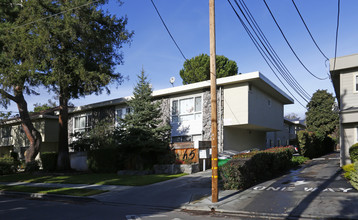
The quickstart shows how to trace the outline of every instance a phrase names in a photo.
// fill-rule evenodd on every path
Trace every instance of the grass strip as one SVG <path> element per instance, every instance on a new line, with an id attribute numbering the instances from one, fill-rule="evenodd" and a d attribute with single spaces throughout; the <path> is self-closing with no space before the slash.
<path id="1" fill-rule="evenodd" d="M 55 187 L 57 188 L 51 187 L 40 187 L 30 186 L 18 185 L 14 186 L 4 185 L 0 185 L 0 191 L 24 192 L 28 193 L 32 193 L 53 194 L 63 195 L 78 196 L 90 196 L 103 193 L 108 191 L 103 190 L 93 189 L 85 189 L 69 188 L 65 188 Z"/>
<path id="2" fill-rule="evenodd" d="M 183 176 L 188 174 L 177 174 L 173 175 L 159 174 L 152 175 L 130 176 L 120 176 L 116 174 L 110 173 L 99 174 L 95 173 L 85 174 L 59 175 L 39 174 L 19 173 L 15 174 L 0 176 L 0 182 L 20 182 L 39 183 L 43 183 L 84 184 L 110 185 L 140 186 L 147 185 L 168 180 Z"/>

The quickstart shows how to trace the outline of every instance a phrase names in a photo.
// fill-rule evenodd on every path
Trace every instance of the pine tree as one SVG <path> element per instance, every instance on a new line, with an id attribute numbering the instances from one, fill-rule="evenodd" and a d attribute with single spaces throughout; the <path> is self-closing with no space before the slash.
<path id="1" fill-rule="evenodd" d="M 121 120 L 122 126 L 120 127 L 121 139 L 121 148 L 128 157 L 132 166 L 138 169 L 149 168 L 158 161 L 158 158 L 169 151 L 170 133 L 170 127 L 169 123 L 165 122 L 161 119 L 161 107 L 160 109 L 161 101 L 153 101 L 152 90 L 143 69 L 140 75 L 138 75 L 138 80 L 133 93 L 133 98 L 126 102 L 131 110 L 131 113 L 125 115 L 124 119 Z"/>

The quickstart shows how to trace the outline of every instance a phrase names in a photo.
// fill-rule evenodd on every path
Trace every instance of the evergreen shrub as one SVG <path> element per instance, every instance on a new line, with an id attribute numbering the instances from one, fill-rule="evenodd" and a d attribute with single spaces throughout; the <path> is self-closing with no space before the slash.
<path id="1" fill-rule="evenodd" d="M 58 153 L 56 152 L 42 152 L 40 155 L 40 156 L 42 163 L 43 170 L 48 171 L 55 171 L 57 167 L 57 161 Z"/>
<path id="2" fill-rule="evenodd" d="M 355 189 L 358 189 L 358 161 L 354 163 L 354 170 L 355 171 L 351 172 L 350 177 L 351 178 L 350 181 L 352 185 Z"/>
<path id="3" fill-rule="evenodd" d="M 12 157 L 5 156 L 5 157 L 0 158 L 0 175 L 3 175 L 15 173 L 17 170 L 17 166 L 18 164 L 16 160 Z"/>
<path id="4" fill-rule="evenodd" d="M 358 161 L 358 143 L 355 144 L 354 144 L 349 148 L 349 152 L 350 158 L 352 162 L 353 163 L 357 161 Z"/>
<path id="5" fill-rule="evenodd" d="M 96 173 L 112 173 L 117 171 L 118 159 L 118 150 L 115 148 L 103 148 L 99 149 L 96 149 L 88 151 L 87 156 L 87 163 L 90 170 Z"/>
<path id="6" fill-rule="evenodd" d="M 345 165 L 341 168 L 344 170 L 344 176 L 347 180 L 351 180 L 351 174 L 357 171 L 355 170 L 354 165 L 353 163 L 352 163 L 350 164 Z"/>
<path id="7" fill-rule="evenodd" d="M 28 162 L 26 163 L 25 168 L 25 172 L 33 172 L 38 171 L 40 167 L 38 161 L 34 160 L 35 161 Z"/>

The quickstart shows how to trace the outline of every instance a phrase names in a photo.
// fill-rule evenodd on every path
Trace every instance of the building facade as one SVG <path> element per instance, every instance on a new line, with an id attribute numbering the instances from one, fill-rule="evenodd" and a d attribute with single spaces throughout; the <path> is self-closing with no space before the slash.
<path id="1" fill-rule="evenodd" d="M 286 104 L 292 104 L 293 100 L 259 72 L 253 72 L 251 73 L 241 74 L 217 79 L 217 104 L 218 144 L 219 152 L 226 150 L 241 151 L 254 148 L 264 149 L 266 145 L 266 132 L 280 130 L 283 126 L 283 106 Z M 171 139 L 173 143 L 184 142 L 210 141 L 211 121 L 210 80 L 196 83 L 159 90 L 152 91 L 154 99 L 161 102 L 161 107 L 163 115 L 163 120 L 169 122 L 172 128 L 171 133 Z M 132 97 L 121 98 L 77 107 L 70 110 L 69 127 L 69 141 L 74 140 L 71 134 L 91 129 L 97 123 L 103 119 L 115 126 L 120 126 L 117 119 L 123 117 L 131 112 L 125 102 Z"/>
<path id="2" fill-rule="evenodd" d="M 341 165 L 343 165 L 351 163 L 349 155 L 349 147 L 358 142 L 358 54 L 351 55 L 340 57 L 330 59 L 330 72 L 336 96 L 338 102 L 340 122 L 340 131 Z"/>

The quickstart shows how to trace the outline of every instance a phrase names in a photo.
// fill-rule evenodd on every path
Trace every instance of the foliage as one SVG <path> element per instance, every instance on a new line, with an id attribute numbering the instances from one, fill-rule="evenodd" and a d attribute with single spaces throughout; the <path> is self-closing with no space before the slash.
<path id="1" fill-rule="evenodd" d="M 317 90 L 313 95 L 310 101 L 307 105 L 306 119 L 306 123 L 308 131 L 315 132 L 318 137 L 322 139 L 328 135 L 333 133 L 336 129 L 338 127 L 339 121 L 338 111 L 335 110 L 335 105 L 334 98 L 332 94 L 327 92 L 327 90 Z"/>
<path id="2" fill-rule="evenodd" d="M 92 171 L 96 173 L 112 173 L 117 171 L 118 161 L 118 149 L 116 148 L 100 148 L 102 149 L 97 149 L 91 150 L 87 152 L 87 160 L 88 168 Z"/>
<path id="3" fill-rule="evenodd" d="M 183 67 L 180 71 L 180 75 L 183 81 L 183 84 L 189 84 L 202 81 L 209 80 L 210 78 L 210 59 L 209 55 L 205 54 L 201 54 L 197 56 L 185 61 Z M 216 74 L 217 78 L 229 76 L 236 75 L 238 71 L 237 65 L 235 61 L 230 60 L 224 56 L 216 56 Z"/>
<path id="4" fill-rule="evenodd" d="M 286 115 L 283 117 L 289 119 L 293 120 L 294 119 L 298 120 L 301 118 L 297 115 L 299 114 L 294 113 L 290 113 Z"/>
<path id="5" fill-rule="evenodd" d="M 250 158 L 259 152 L 260 151 L 250 151 L 252 152 L 244 153 L 240 153 L 233 156 L 233 158 Z"/>
<path id="6" fill-rule="evenodd" d="M 295 167 L 296 167 L 304 163 L 310 159 L 308 157 L 298 156 L 293 156 L 291 162 L 292 162 L 292 166 Z"/>
<path id="7" fill-rule="evenodd" d="M 317 137 L 316 132 L 312 132 L 305 130 L 303 130 L 298 132 L 299 149 L 299 153 L 302 155 L 311 159 L 314 158 L 319 157 L 330 152 L 332 152 L 335 144 L 335 141 L 329 136 L 321 137 L 323 136 L 318 136 Z"/>
<path id="8" fill-rule="evenodd" d="M 95 149 L 106 148 L 111 148 L 115 147 L 116 143 L 115 132 L 113 126 L 113 122 L 108 122 L 104 120 L 97 123 L 91 130 L 83 132 L 78 132 L 74 134 L 74 136 L 76 140 L 71 143 L 70 146 L 74 151 L 87 151 Z"/>
<path id="9" fill-rule="evenodd" d="M 56 103 L 51 101 L 51 98 L 50 100 L 49 98 L 48 103 L 42 104 L 38 103 L 34 104 L 34 112 L 39 112 L 50 109 L 56 107 Z"/>
<path id="10" fill-rule="evenodd" d="M 48 171 L 55 171 L 57 167 L 57 161 L 58 153 L 54 152 L 42 152 L 40 155 L 41 160 L 42 164 L 43 170 Z"/>
<path id="11" fill-rule="evenodd" d="M 292 161 L 293 147 L 277 147 L 261 151 L 255 152 L 255 154 L 251 154 L 251 157 L 246 157 L 233 159 L 219 168 L 220 176 L 223 181 L 224 189 L 234 189 L 247 188 L 260 182 L 267 180 L 276 176 L 286 171 L 292 167 Z"/>
<path id="12" fill-rule="evenodd" d="M 17 167 L 19 164 L 19 162 L 12 157 L 5 156 L 0 158 L 0 175 L 3 175 L 16 173 L 17 169 Z"/>
<path id="13" fill-rule="evenodd" d="M 354 167 L 354 163 L 350 163 L 352 164 L 347 164 L 342 167 L 342 168 L 344 172 L 344 176 L 347 180 L 351 180 L 351 177 L 352 173 L 356 172 L 356 171 Z"/>
<path id="14" fill-rule="evenodd" d="M 0 112 L 0 120 L 5 120 L 9 118 L 10 118 L 10 117 L 12 113 L 11 111 L 7 112 Z"/>
<path id="15" fill-rule="evenodd" d="M 152 89 L 144 73 L 144 69 L 138 77 L 139 78 L 133 92 L 133 98 L 127 102 L 128 106 L 132 109 L 131 113 L 125 115 L 124 119 L 118 119 L 121 126 L 119 126 L 116 133 L 120 144 L 119 146 L 122 155 L 124 155 L 126 167 L 128 169 L 151 169 L 154 164 L 158 163 L 159 159 L 157 158 L 161 157 L 169 152 L 170 132 L 171 129 L 168 121 L 162 121 L 162 115 L 160 106 L 162 102 L 153 102 Z"/>
<path id="16" fill-rule="evenodd" d="M 358 190 L 358 162 L 355 162 L 354 165 L 354 169 L 355 171 L 350 173 L 350 178 L 351 178 L 350 182 L 354 188 Z"/>
<path id="17" fill-rule="evenodd" d="M 30 172 L 30 173 L 32 172 L 39 171 L 40 166 L 39 165 L 38 161 L 34 160 L 35 161 L 28 162 L 26 163 L 25 168 L 25 172 Z"/>
<path id="18" fill-rule="evenodd" d="M 354 144 L 349 148 L 349 152 L 350 158 L 352 162 L 353 163 L 357 161 L 358 161 L 358 143 L 355 144 Z"/>

